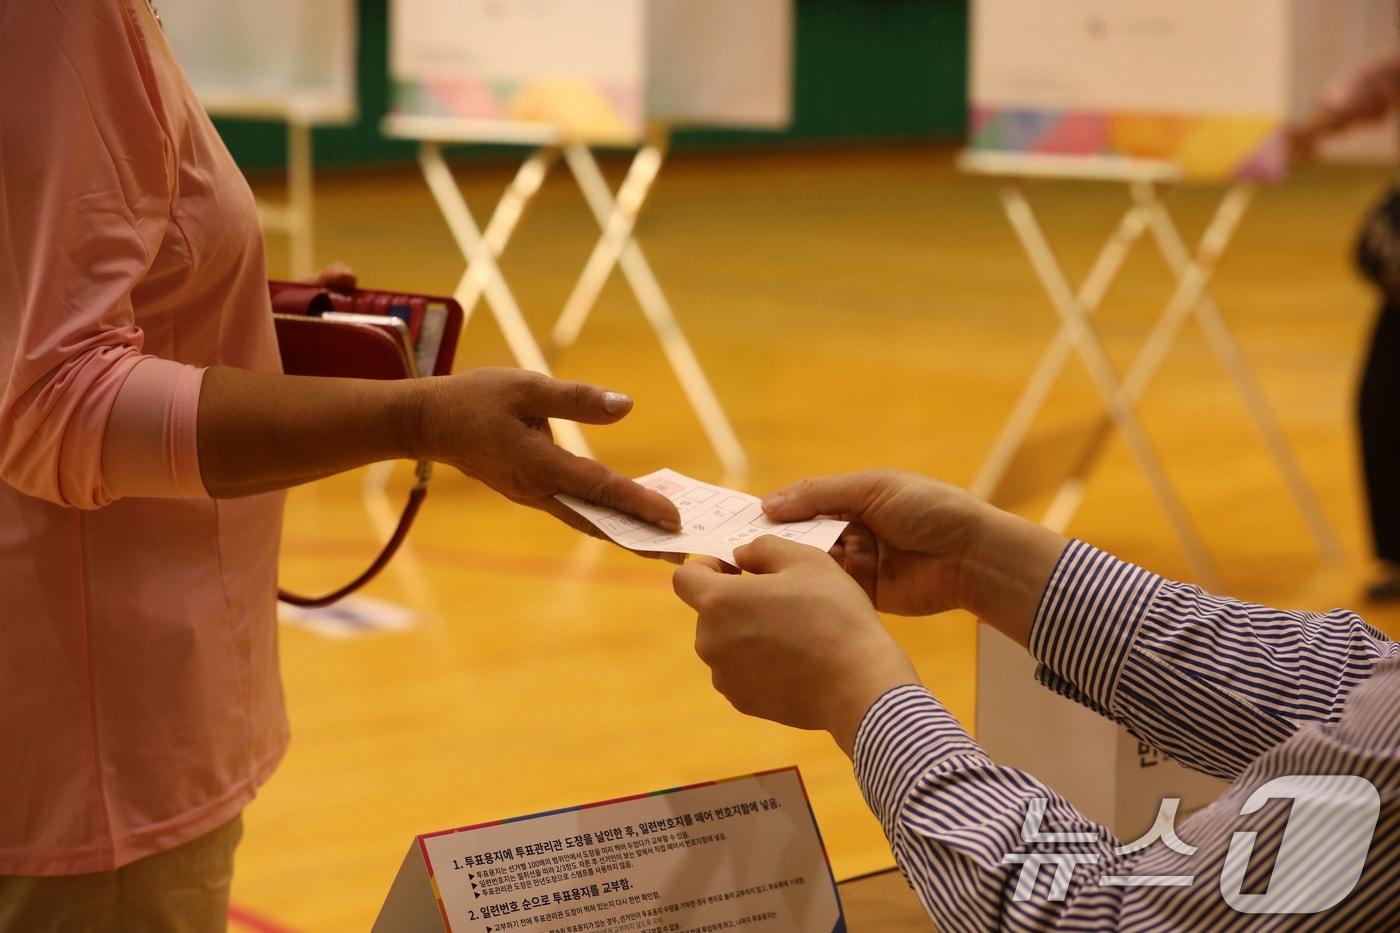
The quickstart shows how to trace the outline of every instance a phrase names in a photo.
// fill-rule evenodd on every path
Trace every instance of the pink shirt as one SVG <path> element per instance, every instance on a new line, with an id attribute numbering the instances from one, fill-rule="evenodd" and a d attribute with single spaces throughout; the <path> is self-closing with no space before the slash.
<path id="1" fill-rule="evenodd" d="M 251 799 L 285 750 L 287 730 L 277 663 L 275 586 L 282 494 L 211 501 L 199 477 L 195 425 L 203 368 L 215 364 L 278 372 L 260 232 L 250 191 L 194 97 L 144 0 L 5 0 L 0 5 L 0 606 L 0 874 L 65 874 L 109 869 L 183 843 L 228 820 Z"/>

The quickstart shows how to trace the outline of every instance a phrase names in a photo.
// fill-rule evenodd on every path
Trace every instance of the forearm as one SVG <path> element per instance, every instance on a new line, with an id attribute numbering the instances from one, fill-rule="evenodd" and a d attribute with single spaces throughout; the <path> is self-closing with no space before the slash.
<path id="1" fill-rule="evenodd" d="M 1334 721 L 1351 688 L 1367 675 L 1376 661 L 1396 650 L 1386 639 L 1350 613 L 1316 614 L 1280 611 L 1207 595 L 1196 588 L 1170 582 L 1081 543 L 1068 544 L 1062 537 L 1014 515 L 985 507 L 968 517 L 972 531 L 958 577 L 958 604 L 1024 646 L 1040 664 L 1036 678 L 1051 689 L 1125 725 L 1136 736 L 1188 766 L 1221 777 L 1233 777 L 1262 752 L 1288 738 L 1302 721 Z"/>
<path id="2" fill-rule="evenodd" d="M 205 373 L 198 406 L 198 447 L 200 471 L 209 494 L 215 498 L 237 497 L 291 486 L 371 462 L 421 456 L 417 434 L 428 380 L 360 380 L 276 375 L 215 366 Z"/>
<path id="3" fill-rule="evenodd" d="M 1318 136 L 1339 132 L 1354 125 L 1377 120 L 1400 105 L 1400 53 L 1391 52 L 1372 62 L 1342 82 L 1335 84 L 1324 93 L 1318 107 L 1308 122 L 1308 128 Z"/>
<path id="4" fill-rule="evenodd" d="M 855 756 L 856 774 L 865 797 L 883 826 L 902 870 L 940 930 L 1272 929 L 1298 927 L 1353 930 L 1386 913 L 1396 885 L 1395 820 L 1366 824 L 1368 807 L 1345 788 L 1373 782 L 1371 822 L 1393 786 L 1393 666 L 1362 687 L 1337 728 L 1308 728 L 1261 757 L 1229 791 L 1178 825 L 1164 800 L 1153 829 L 1124 845 L 1106 828 L 1091 821 L 1035 777 L 991 761 L 930 693 L 919 688 L 899 688 L 880 698 L 861 725 Z M 1359 853 L 1342 843 L 1352 830 L 1362 835 Z M 1267 797 L 1291 805 L 1261 809 L 1256 804 Z"/>
<path id="5" fill-rule="evenodd" d="M 1288 738 L 1303 722 L 1335 722 L 1352 688 L 1367 676 L 1381 658 L 1395 654 L 1396 646 L 1353 614 L 1288 612 L 1206 594 L 1196 587 L 1174 583 L 1080 542 L 1073 542 L 1055 567 L 1030 634 L 1029 652 L 1041 664 L 1036 676 L 1047 686 L 1123 724 L 1137 736 L 1187 766 L 1224 778 L 1233 778 L 1262 753 Z"/>

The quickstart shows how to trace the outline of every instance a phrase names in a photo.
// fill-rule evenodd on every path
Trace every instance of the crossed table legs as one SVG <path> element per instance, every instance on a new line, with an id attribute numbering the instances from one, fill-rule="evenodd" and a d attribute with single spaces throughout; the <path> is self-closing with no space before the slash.
<path id="1" fill-rule="evenodd" d="M 1220 580 L 1208 553 L 1137 416 L 1136 406 L 1188 316 L 1198 318 L 1207 340 L 1239 391 L 1325 558 L 1333 561 L 1340 553 L 1339 546 L 1237 344 L 1208 291 L 1209 278 L 1249 204 L 1253 189 L 1237 184 L 1226 193 L 1201 238 L 1196 254 L 1191 256 L 1160 199 L 1156 183 L 1141 181 L 1130 182 L 1133 202 L 1102 249 L 1080 289 L 1075 293 L 1054 255 L 1019 182 L 1013 181 L 1002 189 L 1003 207 L 1062 323 L 971 487 L 976 494 L 990 497 L 1003 477 L 1073 349 L 1079 352 L 1107 410 L 1070 477 L 1061 485 L 1045 517 L 1047 526 L 1063 531 L 1082 501 L 1087 477 L 1115 427 L 1121 432 L 1156 494 L 1200 581 L 1214 587 Z M 1090 320 L 1131 247 L 1149 231 L 1177 279 L 1177 289 L 1121 382 Z"/>
<path id="2" fill-rule="evenodd" d="M 647 140 L 639 149 L 615 197 L 589 149 L 580 143 L 540 147 L 527 158 L 499 201 L 484 231 L 477 225 L 436 142 L 421 142 L 418 163 L 468 265 L 454 294 L 468 315 L 483 296 L 517 361 L 523 367 L 550 374 L 550 368 L 500 270 L 497 262 L 530 202 L 561 153 L 576 180 L 602 233 L 552 332 L 552 346 L 559 350 L 573 343 L 613 269 L 620 267 L 716 452 L 728 478 L 740 479 L 747 470 L 747 457 L 634 235 L 636 221 L 664 157 L 664 135 Z M 588 446 L 576 424 L 556 421 L 554 428 L 562 444 L 576 453 L 588 454 Z"/>

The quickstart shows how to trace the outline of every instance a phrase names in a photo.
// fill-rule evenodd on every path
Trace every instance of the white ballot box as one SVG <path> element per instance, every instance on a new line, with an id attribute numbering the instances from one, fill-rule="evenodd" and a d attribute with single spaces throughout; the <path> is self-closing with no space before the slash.
<path id="1" fill-rule="evenodd" d="M 632 144 L 642 140 L 648 124 L 775 127 L 787 125 L 791 112 L 792 0 L 538 0 L 510 4 L 501 0 L 396 0 L 392 5 L 390 60 L 394 115 L 401 117 L 446 118 L 480 124 L 479 136 L 491 139 L 490 125 L 546 124 L 569 139 L 596 144 Z"/>
<path id="2" fill-rule="evenodd" d="M 422 835 L 413 840 L 373 928 L 374 933 L 422 933 L 429 930 L 481 933 L 509 930 L 629 933 L 635 931 L 752 927 L 807 933 L 845 933 L 845 919 L 825 852 L 796 767 Z"/>
<path id="3" fill-rule="evenodd" d="M 1019 768 L 1047 783 L 1089 818 L 1108 826 L 1125 843 L 1139 838 L 1152 826 L 1163 798 L 1179 798 L 1182 816 L 1213 801 L 1227 786 L 1225 782 L 1184 768 L 1137 740 L 1118 725 L 1040 685 L 1034 678 L 1035 663 L 1025 649 L 986 625 L 979 625 L 976 738 L 996 763 Z"/>

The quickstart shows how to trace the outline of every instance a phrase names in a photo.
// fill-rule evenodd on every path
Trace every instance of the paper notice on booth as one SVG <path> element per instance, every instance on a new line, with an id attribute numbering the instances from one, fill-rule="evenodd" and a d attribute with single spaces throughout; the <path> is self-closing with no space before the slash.
<path id="1" fill-rule="evenodd" d="M 375 933 L 404 933 L 443 928 L 454 933 L 564 933 L 641 933 L 742 928 L 777 933 L 844 933 L 846 926 L 831 870 L 797 768 L 786 769 L 419 836 L 412 843 L 373 929 Z"/>
<path id="2" fill-rule="evenodd" d="M 774 535 L 826 551 L 835 544 L 846 527 L 847 522 L 825 519 L 786 523 L 773 522 L 767 518 L 757 497 L 738 491 L 706 483 L 668 469 L 662 469 L 635 479 L 639 484 L 660 493 L 675 503 L 683 523 L 681 533 L 669 532 L 621 512 L 565 495 L 556 496 L 560 501 L 587 519 L 615 542 L 628 549 L 647 552 L 708 555 L 734 565 L 733 549 L 763 535 Z"/>

